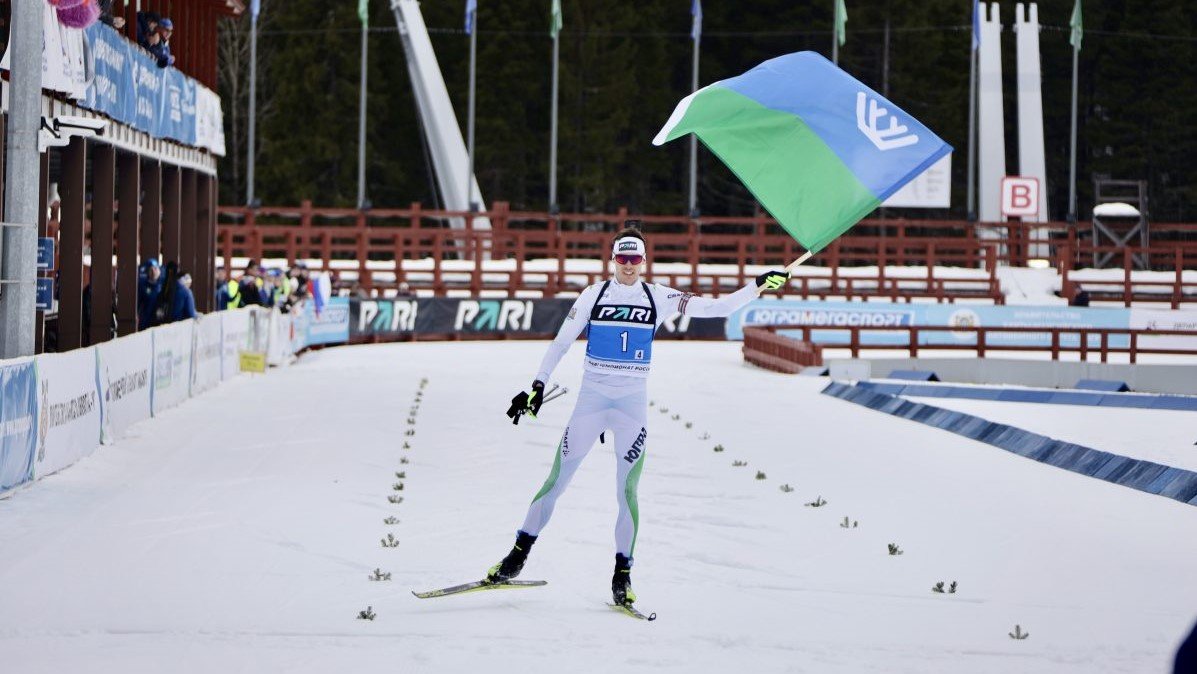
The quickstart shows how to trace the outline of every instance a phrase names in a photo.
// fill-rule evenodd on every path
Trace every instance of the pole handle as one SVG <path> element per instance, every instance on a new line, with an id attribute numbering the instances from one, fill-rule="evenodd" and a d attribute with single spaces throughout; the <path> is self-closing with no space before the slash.
<path id="1" fill-rule="evenodd" d="M 785 267 L 785 271 L 787 274 L 792 273 L 794 269 L 801 265 L 813 257 L 814 252 L 808 250 L 800 257 Z M 758 287 L 757 292 L 758 296 L 763 292 L 764 288 L 763 287 Z"/>

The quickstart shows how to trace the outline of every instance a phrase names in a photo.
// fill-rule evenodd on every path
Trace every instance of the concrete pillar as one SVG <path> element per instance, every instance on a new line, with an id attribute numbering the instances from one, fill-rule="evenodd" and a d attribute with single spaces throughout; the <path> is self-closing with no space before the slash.
<path id="1" fill-rule="evenodd" d="M 62 150 L 60 192 L 62 203 L 59 234 L 59 260 L 60 266 L 58 290 L 59 300 L 57 339 L 57 351 L 62 352 L 78 348 L 82 345 L 82 312 L 83 258 L 87 144 L 82 138 L 76 137 Z"/>
<path id="2" fill-rule="evenodd" d="M 139 233 L 139 205 L 141 188 L 140 175 L 141 158 L 135 153 L 120 152 L 117 159 L 119 199 L 118 204 L 117 290 L 116 297 L 118 335 L 123 336 L 137 332 L 137 288 L 140 238 Z"/>
<path id="3" fill-rule="evenodd" d="M 91 265 L 90 277 L 91 297 L 90 325 L 84 327 L 90 338 L 86 342 L 93 345 L 112 339 L 111 326 L 114 300 L 113 283 L 113 265 L 115 221 L 115 147 L 105 144 L 95 144 L 92 149 Z"/>
<path id="4" fill-rule="evenodd" d="M 978 59 L 978 183 L 977 187 L 979 220 L 983 222 L 997 222 L 1006 220 L 1001 215 L 1001 181 L 1006 174 L 1001 43 L 1002 38 L 999 2 L 982 3 L 981 40 Z"/>

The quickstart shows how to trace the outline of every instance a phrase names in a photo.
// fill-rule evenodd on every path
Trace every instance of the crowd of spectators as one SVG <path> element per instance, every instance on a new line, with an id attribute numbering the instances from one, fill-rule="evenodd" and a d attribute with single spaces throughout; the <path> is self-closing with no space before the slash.
<path id="1" fill-rule="evenodd" d="M 294 306 L 308 297 L 310 293 L 308 270 L 302 262 L 287 270 L 265 267 L 255 260 L 250 260 L 238 278 L 230 278 L 223 269 L 217 270 L 216 300 L 218 310 L 231 309 L 254 305 L 266 307 L 277 307 L 286 314 Z"/>
<path id="2" fill-rule="evenodd" d="M 160 69 L 174 64 L 175 59 L 171 52 L 170 40 L 173 32 L 173 23 L 171 19 L 152 12 L 138 12 L 137 40 L 140 45 L 154 56 Z"/>

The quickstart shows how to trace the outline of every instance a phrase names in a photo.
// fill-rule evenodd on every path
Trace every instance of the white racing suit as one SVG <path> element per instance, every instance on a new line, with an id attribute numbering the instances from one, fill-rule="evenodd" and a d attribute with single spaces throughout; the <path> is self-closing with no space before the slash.
<path id="1" fill-rule="evenodd" d="M 637 489 L 647 447 L 647 378 L 650 369 L 655 331 L 662 322 L 677 313 L 692 317 L 725 317 L 758 296 L 753 282 L 733 293 L 717 299 L 697 296 L 660 285 L 640 282 L 630 286 L 612 280 L 588 286 L 577 299 L 542 361 L 535 379 L 546 383 L 557 364 L 585 327 L 589 327 L 583 380 L 577 403 L 560 442 L 550 474 L 530 506 L 521 530 L 536 537 L 547 524 L 557 501 L 601 433 L 611 431 L 607 438 L 612 442 L 617 466 L 615 492 L 619 510 L 615 528 L 616 552 L 632 558 L 639 521 Z"/>

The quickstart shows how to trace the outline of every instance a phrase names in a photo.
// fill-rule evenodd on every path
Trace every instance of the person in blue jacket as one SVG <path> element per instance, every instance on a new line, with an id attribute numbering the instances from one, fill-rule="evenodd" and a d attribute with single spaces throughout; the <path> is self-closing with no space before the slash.
<path id="1" fill-rule="evenodd" d="M 193 319 L 198 317 L 195 307 L 194 297 L 191 288 L 192 279 L 189 273 L 184 272 L 177 278 L 171 305 L 170 321 L 174 322 L 186 319 Z"/>
<path id="2" fill-rule="evenodd" d="M 153 327 L 156 323 L 154 316 L 158 298 L 162 288 L 162 272 L 159 261 L 155 258 L 150 258 L 143 261 L 139 267 L 138 274 L 138 329 L 143 330 Z"/>

